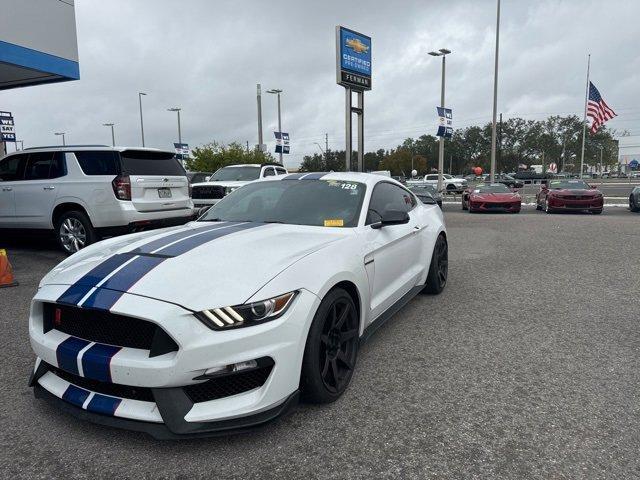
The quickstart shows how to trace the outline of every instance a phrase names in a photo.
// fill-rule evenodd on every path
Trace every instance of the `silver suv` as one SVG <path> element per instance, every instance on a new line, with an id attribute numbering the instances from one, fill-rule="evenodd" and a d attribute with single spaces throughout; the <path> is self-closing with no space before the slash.
<path id="1" fill-rule="evenodd" d="M 128 232 L 152 226 L 165 226 L 185 223 L 193 218 L 194 211 L 185 170 L 172 152 L 150 149 L 97 146 L 36 147 L 11 154 L 0 160 L 0 229 L 41 229 L 54 230 L 59 244 L 66 253 L 73 253 L 103 236 Z"/>

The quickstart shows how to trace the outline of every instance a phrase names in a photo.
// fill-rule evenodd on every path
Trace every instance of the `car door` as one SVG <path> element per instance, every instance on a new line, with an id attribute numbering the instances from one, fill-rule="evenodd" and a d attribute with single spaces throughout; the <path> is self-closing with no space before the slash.
<path id="1" fill-rule="evenodd" d="M 369 265 L 373 262 L 373 274 L 370 280 L 371 318 L 373 320 L 395 303 L 415 285 L 422 267 L 417 260 L 421 240 L 418 234 L 423 227 L 413 208 L 417 203 L 414 196 L 402 187 L 389 182 L 379 182 L 374 188 L 368 209 L 367 225 L 374 224 L 385 210 L 404 210 L 409 213 L 410 221 L 405 224 L 384 226 L 378 229 L 369 228 L 365 230 L 366 246 L 365 264 Z"/>
<path id="2" fill-rule="evenodd" d="M 27 161 L 23 180 L 15 188 L 15 203 L 16 207 L 15 222 L 15 228 L 51 228 L 51 214 L 58 191 L 58 186 L 55 180 L 65 174 L 64 160 L 61 152 L 48 151 L 50 152 L 34 152 L 29 154 Z"/>
<path id="3" fill-rule="evenodd" d="M 15 187 L 22 181 L 27 155 L 25 154 L 9 155 L 0 161 L 0 227 L 13 227 L 15 222 Z"/>

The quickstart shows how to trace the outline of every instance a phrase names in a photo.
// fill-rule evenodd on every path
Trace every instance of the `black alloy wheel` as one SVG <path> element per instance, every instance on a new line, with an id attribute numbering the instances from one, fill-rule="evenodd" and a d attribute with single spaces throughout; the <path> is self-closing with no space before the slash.
<path id="1" fill-rule="evenodd" d="M 359 318 L 356 306 L 349 293 L 339 287 L 328 293 L 321 303 L 312 323 L 307 340 L 302 368 L 302 390 L 305 398 L 314 403 L 331 403 L 341 396 L 349 384 L 354 371 L 357 357 L 359 340 Z"/>
<path id="2" fill-rule="evenodd" d="M 440 235 L 437 240 L 435 245 L 427 278 L 423 292 L 430 294 L 440 294 L 444 289 L 446 285 L 448 276 L 448 245 L 444 235 Z"/>

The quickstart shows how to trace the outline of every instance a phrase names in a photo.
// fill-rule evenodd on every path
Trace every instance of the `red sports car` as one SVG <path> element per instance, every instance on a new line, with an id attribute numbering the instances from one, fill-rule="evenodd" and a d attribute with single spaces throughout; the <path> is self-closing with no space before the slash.
<path id="1" fill-rule="evenodd" d="M 589 211 L 595 214 L 601 214 L 604 202 L 602 193 L 594 187 L 590 186 L 582 180 L 551 180 L 548 185 L 542 185 L 536 197 L 536 208 L 551 213 L 558 211 Z"/>
<path id="2" fill-rule="evenodd" d="M 521 209 L 521 199 L 520 195 L 512 191 L 505 185 L 501 183 L 487 183 L 465 190 L 462 197 L 462 209 L 471 212 L 485 211 L 519 213 Z"/>

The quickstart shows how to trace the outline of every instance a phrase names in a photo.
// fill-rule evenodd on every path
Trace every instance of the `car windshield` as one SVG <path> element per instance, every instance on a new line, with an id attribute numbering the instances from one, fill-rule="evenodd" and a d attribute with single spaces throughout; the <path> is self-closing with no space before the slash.
<path id="1" fill-rule="evenodd" d="M 241 167 L 224 167 L 218 170 L 211 176 L 210 181 L 251 181 L 259 179 L 261 167 L 257 166 L 243 166 Z"/>
<path id="2" fill-rule="evenodd" d="M 207 211 L 200 221 L 244 221 L 332 227 L 357 227 L 366 188 L 364 184 L 357 182 L 333 180 L 276 180 L 251 183 L 230 194 Z"/>
<path id="3" fill-rule="evenodd" d="M 474 193 L 509 193 L 511 192 L 507 186 L 503 184 L 499 183 L 497 184 L 489 184 L 477 186 L 474 190 Z"/>
<path id="4" fill-rule="evenodd" d="M 553 181 L 549 183 L 549 188 L 554 190 L 559 189 L 590 189 L 589 185 L 585 182 L 580 180 L 569 180 L 565 181 Z"/>

